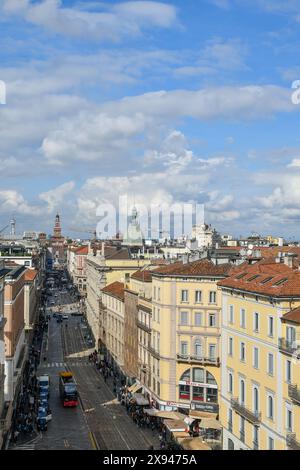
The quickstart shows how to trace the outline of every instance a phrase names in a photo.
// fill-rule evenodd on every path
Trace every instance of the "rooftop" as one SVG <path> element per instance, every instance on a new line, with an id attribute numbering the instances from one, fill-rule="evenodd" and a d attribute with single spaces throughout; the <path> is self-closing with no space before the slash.
<path id="1" fill-rule="evenodd" d="M 152 280 L 152 271 L 148 270 L 139 270 L 137 271 L 131 275 L 131 278 L 137 280 L 144 282 L 151 282 Z"/>
<path id="2" fill-rule="evenodd" d="M 232 268 L 232 265 L 227 263 L 225 264 L 216 265 L 212 262 L 206 259 L 202 259 L 189 263 L 178 262 L 157 268 L 152 273 L 153 276 L 218 276 L 228 276 L 228 275 Z"/>
<path id="3" fill-rule="evenodd" d="M 124 283 L 122 283 L 117 281 L 110 284 L 106 286 L 106 287 L 102 289 L 102 292 L 108 295 L 110 295 L 124 301 Z"/>
<path id="4" fill-rule="evenodd" d="M 223 287 L 227 287 L 244 291 L 263 294 L 263 295 L 279 297 L 300 296 L 300 273 L 299 269 L 290 267 L 283 263 L 277 263 L 274 257 L 268 259 L 264 259 L 254 264 L 244 263 L 232 271 L 229 277 L 218 282 L 218 286 Z"/>
<path id="5" fill-rule="evenodd" d="M 292 310 L 284 315 L 283 314 L 282 320 L 287 321 L 291 321 L 291 322 L 300 324 L 300 307 L 297 308 Z"/>
<path id="6" fill-rule="evenodd" d="M 27 269 L 25 273 L 25 281 L 33 281 L 36 277 L 38 273 L 38 271 L 33 269 Z"/>

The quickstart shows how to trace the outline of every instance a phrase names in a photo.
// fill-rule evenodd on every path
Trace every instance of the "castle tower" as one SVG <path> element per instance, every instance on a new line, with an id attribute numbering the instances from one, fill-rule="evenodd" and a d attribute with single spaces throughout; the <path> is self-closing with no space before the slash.
<path id="1" fill-rule="evenodd" d="M 57 214 L 55 219 L 55 223 L 53 235 L 56 238 L 60 238 L 61 236 L 61 229 L 60 218 L 59 214 Z"/>

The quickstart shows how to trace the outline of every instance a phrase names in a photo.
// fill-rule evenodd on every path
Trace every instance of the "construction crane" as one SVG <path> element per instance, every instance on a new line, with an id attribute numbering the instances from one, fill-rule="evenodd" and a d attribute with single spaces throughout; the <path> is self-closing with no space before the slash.
<path id="1" fill-rule="evenodd" d="M 87 229 L 85 230 L 77 228 L 72 227 L 67 230 L 69 230 L 74 232 L 85 233 L 89 233 L 93 234 L 93 240 L 96 240 L 97 238 L 97 234 L 96 230 Z"/>
<path id="2" fill-rule="evenodd" d="M 5 229 L 9 227 L 9 224 L 5 226 L 5 227 L 0 230 L 0 234 L 1 234 Z M 1 236 L 1 235 L 0 235 Z"/>

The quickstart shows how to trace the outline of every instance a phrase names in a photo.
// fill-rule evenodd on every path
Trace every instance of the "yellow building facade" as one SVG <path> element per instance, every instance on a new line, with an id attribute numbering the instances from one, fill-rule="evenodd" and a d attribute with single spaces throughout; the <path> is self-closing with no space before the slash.
<path id="1" fill-rule="evenodd" d="M 150 356 L 151 386 L 146 389 L 157 408 L 169 410 L 183 408 L 218 413 L 220 377 L 221 294 L 217 289 L 217 281 L 224 278 L 230 269 L 229 265 L 216 266 L 208 260 L 200 260 L 188 264 L 176 263 L 152 271 L 152 301 L 151 334 L 149 349 Z"/>
<path id="2" fill-rule="evenodd" d="M 222 366 L 221 387 L 221 405 L 220 418 L 223 429 L 223 450 L 280 450 L 294 448 L 300 449 L 300 387 L 299 362 L 296 358 L 298 345 L 300 341 L 300 313 L 297 309 L 300 304 L 300 272 L 298 266 L 287 257 L 280 259 L 265 260 L 252 265 L 243 265 L 233 274 L 219 283 L 219 288 L 222 295 L 222 333 L 221 362 Z"/>

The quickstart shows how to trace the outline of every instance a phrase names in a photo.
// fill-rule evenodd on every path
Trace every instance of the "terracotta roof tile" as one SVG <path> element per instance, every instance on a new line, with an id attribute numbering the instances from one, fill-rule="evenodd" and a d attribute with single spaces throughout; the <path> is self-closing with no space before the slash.
<path id="1" fill-rule="evenodd" d="M 297 308 L 292 310 L 283 315 L 282 320 L 285 320 L 300 324 L 300 307 Z"/>
<path id="2" fill-rule="evenodd" d="M 289 267 L 283 263 L 276 263 L 274 258 L 264 259 L 254 264 L 245 263 L 232 271 L 229 277 L 218 282 L 218 286 L 231 288 L 271 296 L 300 296 L 300 271 L 297 269 Z"/>
<path id="3" fill-rule="evenodd" d="M 102 292 L 106 294 L 111 295 L 118 298 L 119 299 L 124 301 L 124 283 L 122 283 L 117 281 L 110 284 L 106 286 L 106 287 L 102 289 Z"/>
<path id="4" fill-rule="evenodd" d="M 152 271 L 148 270 L 139 270 L 137 271 L 131 275 L 131 278 L 145 282 L 151 282 L 152 280 Z"/>
<path id="5" fill-rule="evenodd" d="M 177 262 L 166 266 L 160 267 L 156 269 L 152 272 L 154 276 L 158 275 L 171 276 L 227 276 L 232 269 L 232 265 L 226 263 L 226 264 L 215 265 L 214 263 L 208 260 L 204 259 L 205 260 L 199 260 L 189 263 Z"/>

